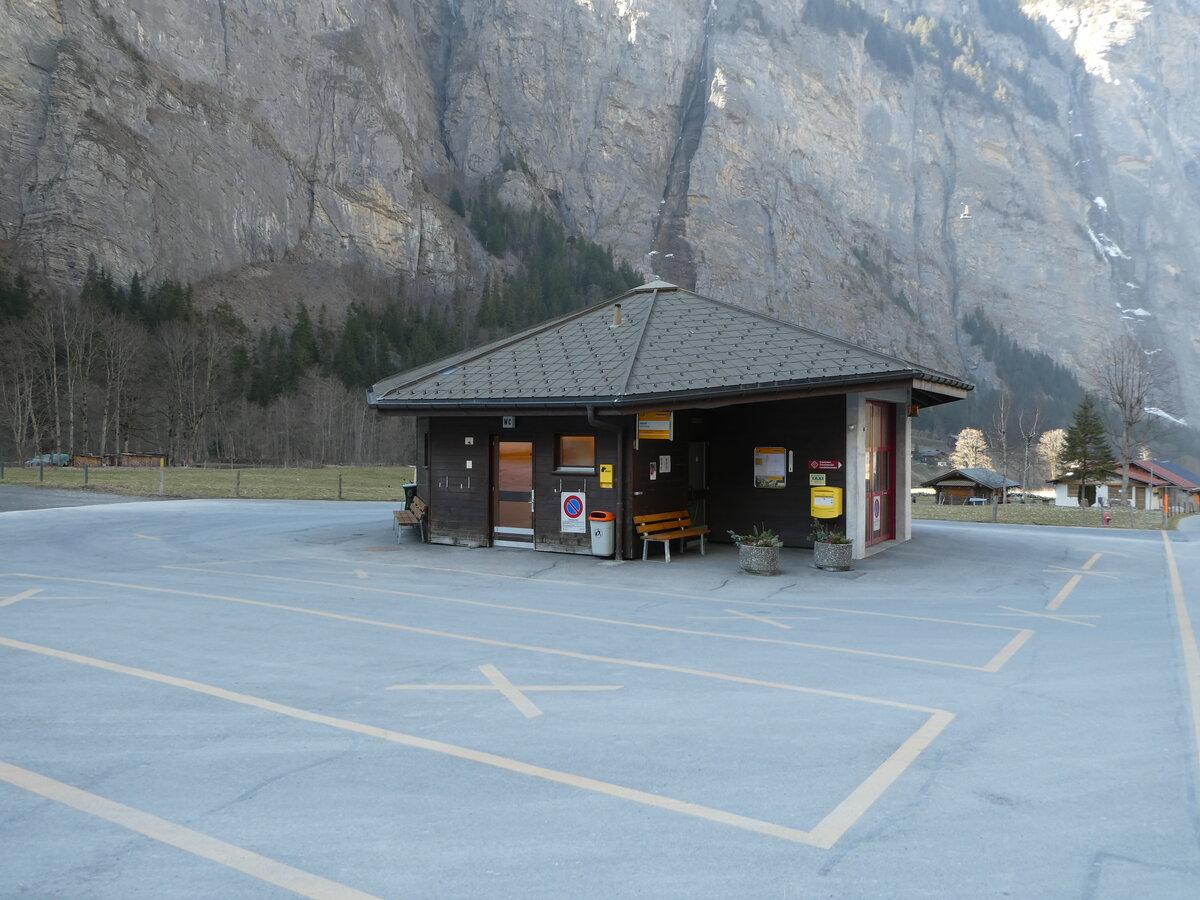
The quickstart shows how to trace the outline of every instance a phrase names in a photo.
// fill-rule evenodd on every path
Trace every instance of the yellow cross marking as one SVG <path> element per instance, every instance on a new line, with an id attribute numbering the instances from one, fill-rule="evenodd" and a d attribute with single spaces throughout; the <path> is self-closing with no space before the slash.
<path id="1" fill-rule="evenodd" d="M 1084 564 L 1081 570 L 1074 570 L 1056 566 L 1045 571 L 1073 572 L 1072 576 L 1060 591 L 1044 608 L 1049 611 L 1057 610 L 1080 582 L 1084 574 L 1093 574 L 1112 579 L 1117 577 L 1108 574 L 1092 572 L 1090 570 L 1104 553 L 1097 552 Z"/>
<path id="2" fill-rule="evenodd" d="M 731 615 L 721 616 L 692 616 L 691 619 L 719 619 L 742 618 L 749 619 L 785 629 L 790 629 L 793 627 L 776 620 L 781 619 L 792 619 L 817 620 L 823 617 L 805 616 L 773 616 L 769 617 L 756 615 L 733 609 L 726 609 L 723 611 Z"/>
<path id="3" fill-rule="evenodd" d="M 5 597 L 0 597 L 0 607 L 10 605 L 33 596 L 41 592 L 41 589 L 30 589 L 19 593 Z"/>
<path id="4" fill-rule="evenodd" d="M 1108 573 L 1086 570 L 1088 569 L 1075 569 L 1053 565 L 1044 571 L 1082 575 L 1091 575 L 1109 579 L 1116 580 L 1119 576 Z"/>
<path id="5" fill-rule="evenodd" d="M 1099 615 L 1084 615 L 1080 614 L 1064 615 L 1054 615 L 1034 612 L 1008 606 L 1000 605 L 999 608 L 1012 611 L 1008 613 L 988 613 L 989 616 L 1010 616 L 1039 617 L 1090 627 L 1095 627 L 1095 623 L 1085 622 L 1076 620 L 1088 618 L 1099 618 Z"/>
<path id="6" fill-rule="evenodd" d="M 487 664 L 478 667 L 480 672 L 488 679 L 491 685 L 397 685 L 388 687 L 387 690 L 423 690 L 468 691 L 497 690 L 528 718 L 532 718 L 542 715 L 542 711 L 526 696 L 524 692 L 549 691 L 557 692 L 570 691 L 606 691 L 617 690 L 621 686 L 611 685 L 534 685 L 516 686 L 493 665 Z"/>

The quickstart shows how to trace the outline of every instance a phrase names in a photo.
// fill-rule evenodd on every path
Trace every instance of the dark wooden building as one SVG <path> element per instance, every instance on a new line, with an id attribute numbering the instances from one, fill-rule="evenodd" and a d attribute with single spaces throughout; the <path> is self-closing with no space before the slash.
<path id="1" fill-rule="evenodd" d="M 843 511 L 831 522 L 854 538 L 857 557 L 909 536 L 909 420 L 920 408 L 960 399 L 972 386 L 959 379 L 660 282 L 652 282 L 617 298 L 377 383 L 367 401 L 382 414 L 416 415 L 421 446 L 417 491 L 429 503 L 429 535 L 433 542 L 512 546 L 575 553 L 591 553 L 587 514 L 598 509 L 615 514 L 617 556 L 641 556 L 631 524 L 633 516 L 688 508 L 721 541 L 729 528 L 743 533 L 758 524 L 775 529 L 789 546 L 806 546 L 814 501 L 829 513 L 841 488 Z"/>
<path id="2" fill-rule="evenodd" d="M 994 499 L 1004 503 L 1008 490 L 1020 487 L 1019 483 L 985 467 L 962 467 L 940 474 L 921 483 L 920 487 L 931 487 L 935 489 L 938 503 L 949 505 L 966 505 L 970 500 L 990 502 Z"/>

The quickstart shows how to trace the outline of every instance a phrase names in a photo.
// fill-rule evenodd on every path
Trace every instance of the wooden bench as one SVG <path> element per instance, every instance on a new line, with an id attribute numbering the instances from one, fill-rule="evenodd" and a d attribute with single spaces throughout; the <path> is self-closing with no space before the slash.
<path id="1" fill-rule="evenodd" d="M 417 527 L 420 531 L 422 542 L 426 541 L 426 519 L 428 508 L 426 503 L 418 497 L 414 496 L 412 500 L 405 509 L 394 510 L 394 529 L 398 544 L 400 536 L 400 527 Z"/>
<path id="2" fill-rule="evenodd" d="M 687 510 L 635 516 L 633 520 L 638 534 L 643 539 L 643 559 L 648 559 L 648 549 L 651 542 L 662 542 L 665 553 L 665 561 L 669 563 L 671 557 L 670 540 L 680 539 L 680 553 L 686 549 L 686 539 L 699 536 L 701 553 L 705 554 L 705 535 L 710 534 L 710 529 L 702 525 L 693 525 Z"/>

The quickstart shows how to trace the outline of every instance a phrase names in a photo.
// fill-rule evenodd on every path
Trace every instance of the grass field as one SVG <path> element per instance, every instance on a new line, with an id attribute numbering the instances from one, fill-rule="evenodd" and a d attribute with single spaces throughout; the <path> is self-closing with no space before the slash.
<path id="1" fill-rule="evenodd" d="M 940 505 L 930 502 L 918 502 L 912 505 L 912 519 L 923 519 L 1011 524 L 1103 527 L 1103 510 L 1099 508 L 1073 508 L 1044 505 L 1040 503 L 1023 505 L 1018 503 L 1000 504 L 995 508 L 995 521 L 992 506 L 958 506 Z M 1173 517 L 1165 523 L 1161 511 L 1151 511 L 1124 509 L 1110 509 L 1111 521 L 1109 527 L 1141 529 L 1174 529 L 1177 517 Z"/>
<path id="2" fill-rule="evenodd" d="M 164 496 L 182 498 L 216 498 L 358 500 L 399 500 L 404 498 L 403 485 L 415 479 L 415 468 L 407 466 L 385 467 L 221 469 L 183 468 L 89 468 L 46 468 L 41 483 L 38 468 L 4 467 L 1 484 L 7 484 L 90 490 L 99 492 L 141 496 Z"/>

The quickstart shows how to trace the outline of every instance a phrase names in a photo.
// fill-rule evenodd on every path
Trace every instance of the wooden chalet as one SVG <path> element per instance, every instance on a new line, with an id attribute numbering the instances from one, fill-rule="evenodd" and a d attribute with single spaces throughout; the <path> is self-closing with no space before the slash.
<path id="1" fill-rule="evenodd" d="M 1004 503 L 1009 489 L 1020 487 L 1019 483 L 985 467 L 965 467 L 954 469 L 922 482 L 920 486 L 935 489 L 938 504 L 953 505 L 964 505 L 973 500 L 978 501 L 990 502 L 994 499 Z"/>
<path id="2" fill-rule="evenodd" d="M 842 488 L 844 512 L 830 523 L 854 538 L 857 557 L 909 537 L 909 417 L 925 407 L 961 399 L 973 386 L 960 379 L 658 281 L 498 341 L 383 380 L 368 392 L 368 404 L 381 414 L 417 416 L 419 447 L 417 494 L 426 501 L 429 540 L 443 543 L 509 546 L 583 554 L 592 552 L 586 514 L 600 510 L 615 514 L 617 558 L 637 558 L 643 549 L 631 525 L 634 516 L 685 509 L 720 542 L 729 528 L 742 533 L 759 524 L 778 531 L 788 546 L 807 546 L 814 495 Z"/>

